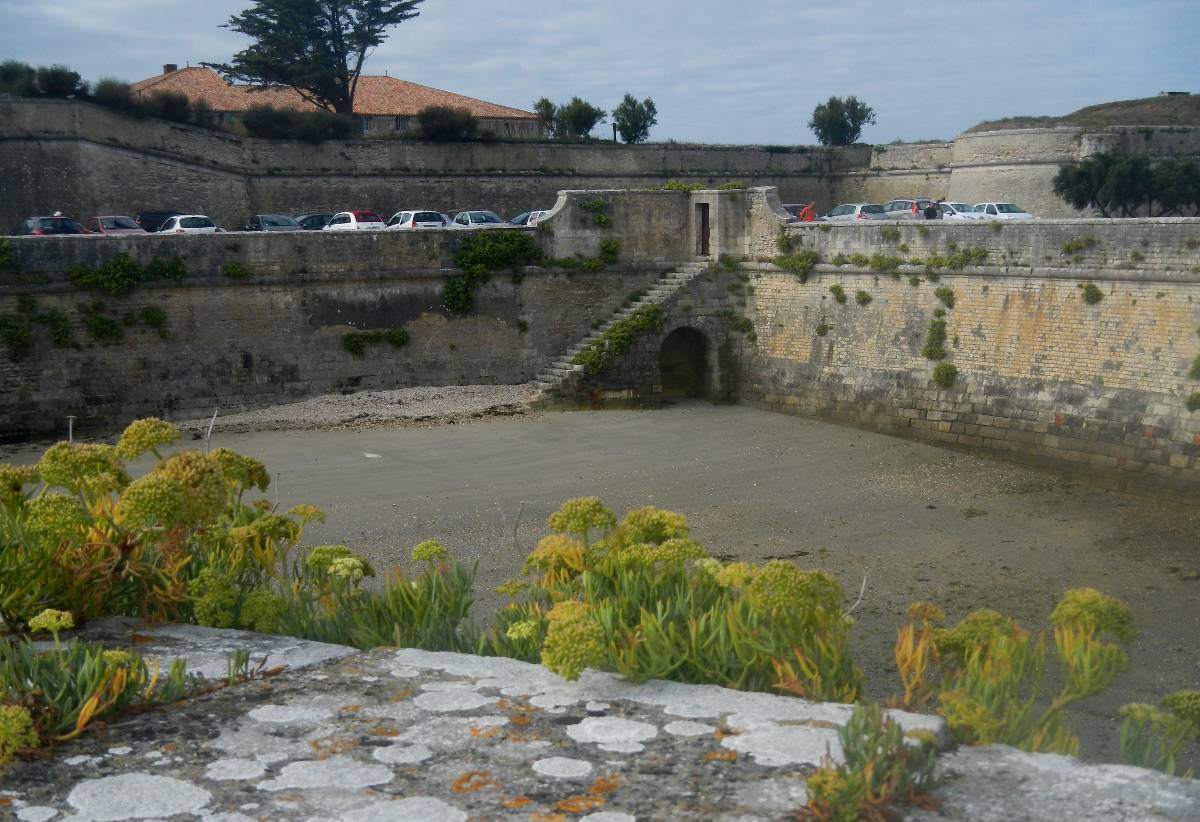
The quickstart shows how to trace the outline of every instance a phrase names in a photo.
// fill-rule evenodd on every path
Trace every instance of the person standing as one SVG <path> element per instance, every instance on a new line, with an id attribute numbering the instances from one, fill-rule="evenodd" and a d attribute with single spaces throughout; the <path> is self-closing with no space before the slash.
<path id="1" fill-rule="evenodd" d="M 940 209 L 937 202 L 929 201 L 923 211 L 923 215 L 926 220 L 938 219 L 940 216 Z"/>

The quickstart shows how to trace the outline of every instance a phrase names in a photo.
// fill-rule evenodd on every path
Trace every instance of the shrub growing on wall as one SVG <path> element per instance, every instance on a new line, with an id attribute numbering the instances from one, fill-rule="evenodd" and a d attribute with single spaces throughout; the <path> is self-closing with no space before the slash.
<path id="1" fill-rule="evenodd" d="M 478 131 L 478 120 L 467 108 L 439 105 L 425 107 L 418 113 L 417 118 L 421 133 L 425 139 L 435 142 L 450 142 L 474 140 Z"/>

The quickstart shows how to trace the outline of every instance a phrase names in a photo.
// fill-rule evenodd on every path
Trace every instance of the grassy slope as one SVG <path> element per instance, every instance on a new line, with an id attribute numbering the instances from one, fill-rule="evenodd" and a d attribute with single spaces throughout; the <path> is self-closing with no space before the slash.
<path id="1" fill-rule="evenodd" d="M 969 129 L 967 133 L 995 130 L 1071 125 L 1089 128 L 1102 128 L 1110 126 L 1200 126 L 1200 95 L 1170 97 L 1155 97 L 1133 100 L 1111 102 L 1085 107 L 1061 117 L 1037 116 L 1018 116 L 983 122 Z"/>

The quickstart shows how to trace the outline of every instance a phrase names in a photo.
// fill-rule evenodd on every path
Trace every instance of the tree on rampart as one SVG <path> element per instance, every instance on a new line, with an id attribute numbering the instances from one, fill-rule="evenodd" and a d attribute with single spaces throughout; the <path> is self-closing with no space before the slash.
<path id="1" fill-rule="evenodd" d="M 548 136 L 571 139 L 585 139 L 597 124 L 604 121 L 608 113 L 576 96 L 567 103 L 557 105 L 544 96 L 535 102 L 533 108 Z"/>
<path id="2" fill-rule="evenodd" d="M 1061 168 L 1053 180 L 1053 189 L 1056 195 L 1077 209 L 1094 209 L 1104 217 L 1131 217 L 1142 213 L 1152 216 L 1188 216 L 1200 213 L 1200 166 L 1192 159 L 1175 158 L 1153 165 L 1147 157 L 1112 151 L 1093 154 L 1079 163 Z"/>
<path id="3" fill-rule="evenodd" d="M 234 56 L 230 62 L 221 64 L 204 63 L 230 81 L 237 81 L 260 87 L 285 86 L 293 88 L 305 99 L 320 107 L 337 113 L 350 114 L 362 66 L 369 51 L 385 42 L 387 30 L 418 15 L 416 8 L 425 0 L 258 0 L 252 7 L 232 17 L 224 27 L 248 36 L 255 42 Z"/>
<path id="4" fill-rule="evenodd" d="M 832 95 L 825 103 L 819 103 L 815 108 L 811 119 L 808 124 L 822 145 L 849 145 L 859 141 L 864 124 L 875 124 L 875 115 L 872 108 L 851 95 L 844 99 Z"/>
<path id="5" fill-rule="evenodd" d="M 650 129 L 657 123 L 657 110 L 653 99 L 649 97 L 639 102 L 632 94 L 626 93 L 622 102 L 613 109 L 613 119 L 622 140 L 628 144 L 642 143 L 648 138 Z"/>

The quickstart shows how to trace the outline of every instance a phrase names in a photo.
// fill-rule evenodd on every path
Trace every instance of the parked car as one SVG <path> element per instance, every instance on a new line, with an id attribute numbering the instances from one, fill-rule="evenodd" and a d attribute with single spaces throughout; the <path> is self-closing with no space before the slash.
<path id="1" fill-rule="evenodd" d="M 136 234 L 145 234 L 145 230 L 133 219 L 127 216 L 112 215 L 92 217 L 88 222 L 86 227 L 90 233 L 109 235 Z"/>
<path id="2" fill-rule="evenodd" d="M 162 224 L 157 233 L 192 234 L 209 234 L 221 230 L 212 219 L 204 215 L 194 215 L 178 215 L 170 217 Z"/>
<path id="3" fill-rule="evenodd" d="M 335 215 L 332 213 L 313 213 L 301 215 L 295 218 L 298 223 L 303 229 L 308 231 L 324 229 L 328 222 Z"/>
<path id="4" fill-rule="evenodd" d="M 147 232 L 156 232 L 160 230 L 163 224 L 171 217 L 176 216 L 182 213 L 175 210 L 143 210 L 138 213 L 135 218 L 135 222 Z"/>
<path id="5" fill-rule="evenodd" d="M 928 198 L 900 198 L 886 202 L 882 207 L 886 215 L 887 219 L 908 220 L 924 219 L 923 210 L 934 201 Z"/>
<path id="6" fill-rule="evenodd" d="M 290 216 L 277 214 L 259 214 L 253 216 L 243 228 L 244 231 L 266 231 L 270 232 L 283 231 L 300 231 L 304 229 L 299 222 Z"/>
<path id="7" fill-rule="evenodd" d="M 975 208 L 981 213 L 979 219 L 988 220 L 1027 220 L 1034 219 L 1033 215 L 1028 213 L 1014 204 L 1005 202 L 988 202 L 976 204 Z"/>
<path id="8" fill-rule="evenodd" d="M 974 207 L 968 204 L 959 202 L 944 202 L 939 204 L 942 219 L 956 221 L 977 221 L 980 217 L 980 213 L 976 211 Z"/>
<path id="9" fill-rule="evenodd" d="M 334 214 L 323 230 L 330 231 L 359 230 L 377 230 L 382 229 L 386 226 L 381 216 L 373 212 L 367 211 L 345 211 Z"/>
<path id="10" fill-rule="evenodd" d="M 830 221 L 851 221 L 882 220 L 889 219 L 881 205 L 865 203 L 841 204 L 833 209 L 824 217 Z"/>
<path id="11" fill-rule="evenodd" d="M 517 215 L 508 221 L 510 224 L 531 226 L 536 225 L 539 220 L 549 213 L 549 210 L 534 210 L 536 211 L 524 212 Z"/>
<path id="12" fill-rule="evenodd" d="M 449 222 L 443 219 L 443 215 L 437 212 L 426 210 L 399 211 L 389 219 L 386 226 L 387 229 L 399 229 L 408 230 L 420 228 L 446 228 Z"/>
<path id="13" fill-rule="evenodd" d="M 474 229 L 481 228 L 490 228 L 508 224 L 494 213 L 489 211 L 474 210 L 460 212 L 454 216 L 453 225 L 457 227 Z"/>
<path id="14" fill-rule="evenodd" d="M 14 227 L 10 233 L 14 235 L 31 235 L 36 236 L 74 234 L 90 234 L 78 221 L 59 215 L 53 216 L 36 216 L 23 220 Z"/>

